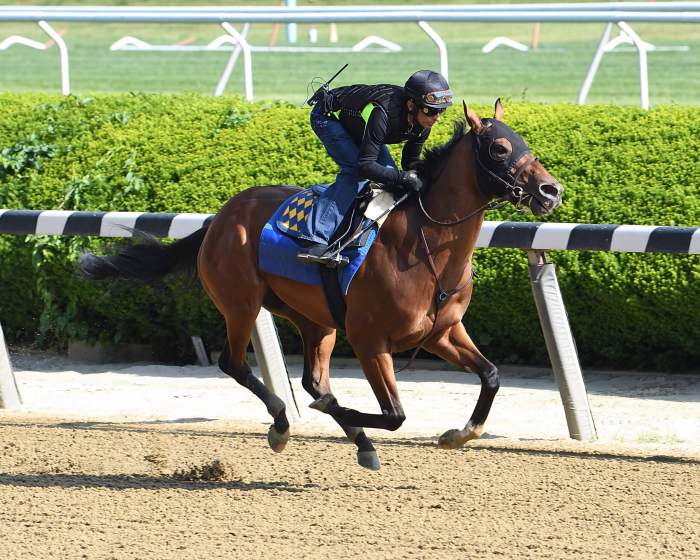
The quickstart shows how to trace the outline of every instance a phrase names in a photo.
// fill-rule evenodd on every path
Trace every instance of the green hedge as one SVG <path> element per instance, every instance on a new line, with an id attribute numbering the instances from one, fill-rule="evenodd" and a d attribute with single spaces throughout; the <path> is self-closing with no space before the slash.
<path id="1" fill-rule="evenodd" d="M 0 208 L 191 212 L 216 212 L 229 197 L 251 185 L 283 183 L 303 185 L 331 181 L 335 167 L 307 125 L 308 109 L 279 103 L 250 104 L 236 98 L 130 94 L 89 98 L 1 94 L 0 99 Z M 507 122 L 525 137 L 541 160 L 566 188 L 564 205 L 546 220 L 564 222 L 646 224 L 694 226 L 700 225 L 700 111 L 690 107 L 665 107 L 644 111 L 634 108 L 506 103 Z M 0 316 L 8 339 L 62 347 L 70 339 L 151 342 L 162 358 L 188 359 L 188 334 L 200 333 L 213 350 L 223 341 L 223 322 L 194 281 L 177 278 L 154 290 L 126 283 L 92 284 L 76 278 L 74 262 L 83 248 L 97 249 L 104 239 L 0 236 Z M 698 257 L 587 252 L 552 252 L 583 364 L 593 366 L 653 369 L 697 368 L 700 352 L 700 266 Z M 524 254 L 520 251 L 488 249 L 476 251 L 476 292 L 464 322 L 485 354 L 497 362 L 547 364 L 547 357 L 532 301 Z M 433 145 L 447 139 L 461 110 L 455 106 L 430 138 Z M 491 220 L 533 220 L 508 208 L 488 215 Z M 299 352 L 299 341 L 286 325 L 281 334 L 287 350 Z M 491 116 L 492 107 L 476 107 L 485 116 Z M 346 342 L 340 340 L 337 352 L 349 352 Z"/>

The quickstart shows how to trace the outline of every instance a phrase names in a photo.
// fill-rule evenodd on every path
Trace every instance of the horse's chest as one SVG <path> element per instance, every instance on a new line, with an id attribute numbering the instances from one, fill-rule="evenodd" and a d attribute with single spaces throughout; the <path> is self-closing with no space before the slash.
<path id="1" fill-rule="evenodd" d="M 397 290 L 392 296 L 386 295 L 376 300 L 375 304 L 365 308 L 363 313 L 353 313 L 347 326 L 356 332 L 374 333 L 374 335 L 390 340 L 395 351 L 400 351 L 415 347 L 427 337 L 445 330 L 461 320 L 468 303 L 463 294 L 455 294 L 443 302 L 436 301 L 434 290 L 426 291 Z"/>

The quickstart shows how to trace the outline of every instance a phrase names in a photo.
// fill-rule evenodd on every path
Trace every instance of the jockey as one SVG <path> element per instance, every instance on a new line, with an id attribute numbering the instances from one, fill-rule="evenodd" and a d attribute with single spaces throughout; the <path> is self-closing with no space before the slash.
<path id="1" fill-rule="evenodd" d="M 355 85 L 335 88 L 322 94 L 312 110 L 310 117 L 311 127 L 340 169 L 335 182 L 318 197 L 306 221 L 301 226 L 300 237 L 310 242 L 310 246 L 296 256 L 300 261 L 327 264 L 331 259 L 325 256 L 330 240 L 367 180 L 385 185 L 393 191 L 418 192 L 422 186 L 421 178 L 410 168 L 418 161 L 424 144 L 443 111 L 452 104 L 452 94 L 447 81 L 441 74 L 428 70 L 421 70 L 412 74 L 403 87 L 385 84 L 373 85 Z M 402 153 L 401 164 L 403 170 L 399 171 L 386 145 L 405 142 Z"/>

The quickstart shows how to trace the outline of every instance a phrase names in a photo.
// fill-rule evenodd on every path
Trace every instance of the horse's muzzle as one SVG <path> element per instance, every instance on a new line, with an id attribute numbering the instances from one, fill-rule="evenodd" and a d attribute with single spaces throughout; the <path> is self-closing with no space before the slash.
<path id="1" fill-rule="evenodd" d="M 531 199 L 528 205 L 534 214 L 538 216 L 550 213 L 560 205 L 562 201 L 561 196 L 564 188 L 557 182 L 552 182 L 548 183 L 539 183 L 536 194 L 533 194 Z"/>

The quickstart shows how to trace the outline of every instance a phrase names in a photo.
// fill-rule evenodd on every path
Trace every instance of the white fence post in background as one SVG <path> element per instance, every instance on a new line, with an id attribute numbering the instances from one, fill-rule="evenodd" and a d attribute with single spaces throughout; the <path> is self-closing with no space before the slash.
<path id="1" fill-rule="evenodd" d="M 647 51 L 654 47 L 641 39 L 627 23 L 620 21 L 615 23 L 636 47 L 639 55 L 640 83 L 640 105 L 644 110 L 649 109 L 649 93 L 648 80 Z M 604 53 L 613 48 L 621 41 L 619 37 L 609 42 L 609 38 L 613 23 L 611 22 L 606 25 L 586 76 L 579 92 L 577 99 L 577 104 L 581 104 L 585 103 L 588 94 Z"/>
<path id="2" fill-rule="evenodd" d="M 238 57 L 242 49 L 242 44 L 238 41 L 236 41 L 235 46 L 230 56 L 226 66 L 217 84 L 214 94 L 214 96 L 221 96 L 223 93 L 229 80 L 236 63 Z M 246 23 L 243 27 L 241 34 L 242 38 L 246 38 L 250 28 L 250 24 Z M 251 95 L 252 97 L 252 90 Z"/>
<path id="3" fill-rule="evenodd" d="M 426 21 L 419 21 L 418 24 L 424 32 L 428 35 L 438 48 L 440 59 L 440 73 L 448 80 L 448 61 L 446 45 L 442 39 Z"/>
<path id="4" fill-rule="evenodd" d="M 45 31 L 56 44 L 59 50 L 60 60 L 61 84 L 61 90 L 64 95 L 70 95 L 69 69 L 68 52 L 66 45 L 60 34 L 55 31 L 49 24 L 44 21 L 38 21 L 38 25 Z M 0 50 L 4 50 L 13 45 L 18 44 L 39 50 L 45 50 L 49 48 L 50 42 L 43 43 L 21 36 L 14 35 L 4 40 L 0 43 Z"/>
<path id="5" fill-rule="evenodd" d="M 533 294 L 546 344 L 562 400 L 569 432 L 571 438 L 586 441 L 595 440 L 597 436 L 595 427 L 589 406 L 586 391 L 575 345 L 553 264 L 546 262 L 544 251 L 528 251 L 529 270 Z"/>
<path id="6" fill-rule="evenodd" d="M 638 50 L 639 57 L 640 79 L 640 106 L 644 109 L 649 109 L 648 69 L 647 64 L 647 51 L 649 47 L 634 31 L 629 25 L 621 21 L 617 23 L 618 27 L 628 35 Z"/>
<path id="7" fill-rule="evenodd" d="M 20 407 L 22 403 L 18 388 L 14 376 L 2 329 L 2 325 L 0 323 L 0 408 L 11 409 Z"/>
<path id="8" fill-rule="evenodd" d="M 613 24 L 612 22 L 606 24 L 589 69 L 583 82 L 577 98 L 577 104 L 581 105 L 585 103 L 593 81 L 598 69 L 603 56 L 605 47 L 608 43 Z"/>
<path id="9" fill-rule="evenodd" d="M 236 39 L 237 43 L 243 51 L 244 63 L 244 83 L 246 100 L 253 101 L 252 63 L 251 48 L 244 35 L 240 33 L 228 22 L 223 22 L 221 25 L 228 33 Z M 247 28 L 244 27 L 244 30 L 247 34 Z M 233 61 L 235 64 L 235 57 Z M 231 70 L 233 67 L 231 64 Z"/>
<path id="10" fill-rule="evenodd" d="M 282 351 L 281 345 L 272 315 L 266 309 L 261 309 L 255 323 L 251 336 L 251 340 L 254 350 L 256 359 L 266 386 L 276 395 L 285 402 L 287 418 L 292 423 L 300 419 L 300 414 L 289 379 L 286 365 Z"/>
<path id="11" fill-rule="evenodd" d="M 286 31 L 287 31 L 287 37 L 288 43 L 293 44 L 297 42 L 297 23 L 288 23 Z M 296 8 L 296 0 L 286 0 L 286 8 Z"/>
<path id="12" fill-rule="evenodd" d="M 59 50 L 60 56 L 60 60 L 62 91 L 62 95 L 69 95 L 70 91 L 69 68 L 68 51 L 67 47 L 60 34 L 55 31 L 46 21 L 40 20 L 38 24 L 55 42 Z"/>

